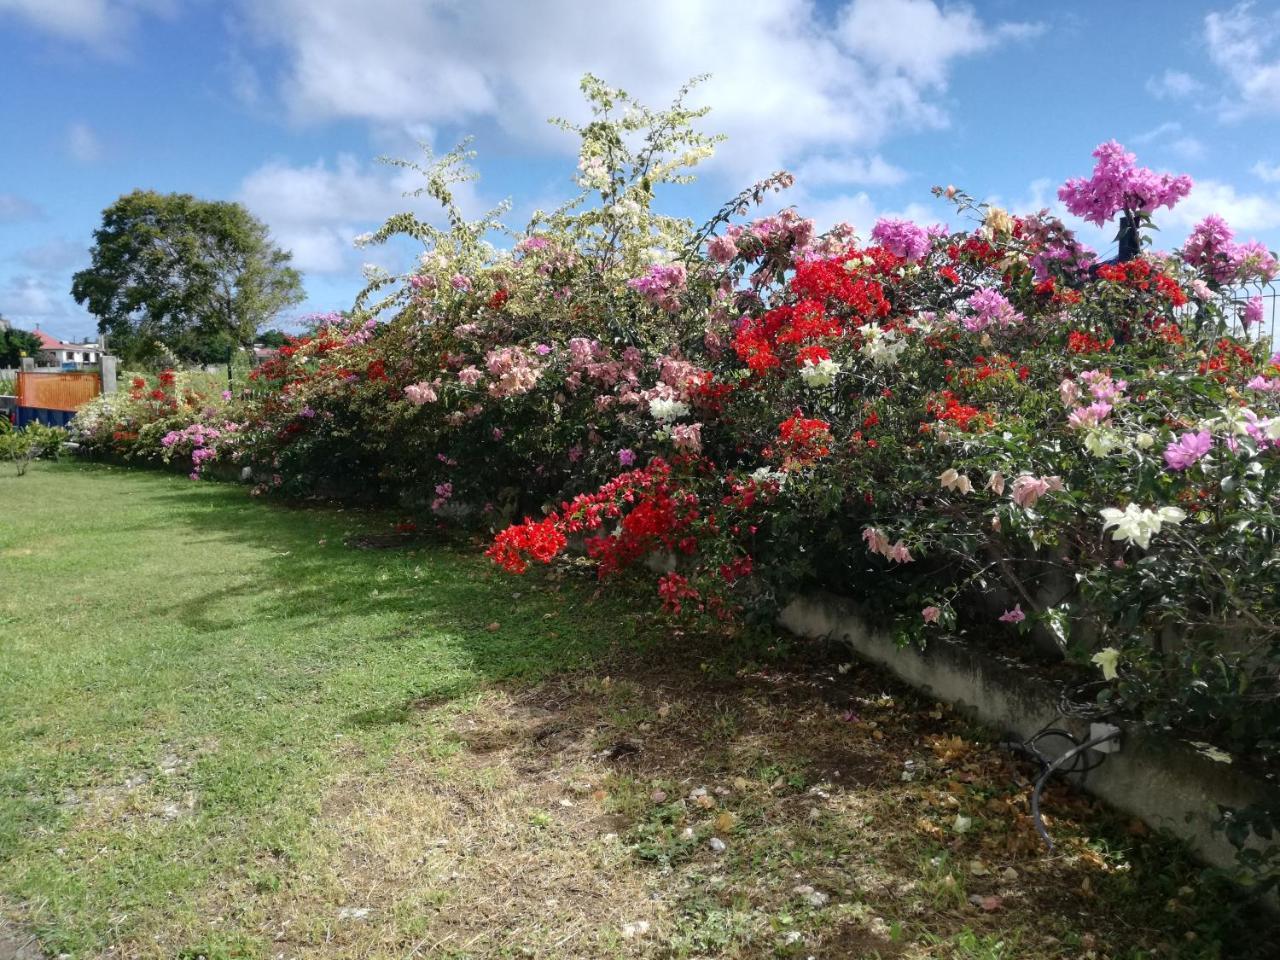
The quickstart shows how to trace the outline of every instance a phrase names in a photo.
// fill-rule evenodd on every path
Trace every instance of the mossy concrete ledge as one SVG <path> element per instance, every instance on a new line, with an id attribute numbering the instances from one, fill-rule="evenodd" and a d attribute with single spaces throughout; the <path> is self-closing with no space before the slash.
<path id="1" fill-rule="evenodd" d="M 908 684 L 1022 740 L 1050 725 L 1066 729 L 1082 741 L 1088 736 L 1088 722 L 1061 718 L 1059 713 L 1060 687 L 1036 675 L 1031 667 L 954 641 L 935 640 L 924 649 L 900 646 L 886 633 L 872 628 L 852 601 L 817 593 L 794 600 L 780 614 L 780 624 L 800 637 L 839 639 L 863 659 L 881 665 Z M 1213 759 L 1195 745 L 1143 724 L 1121 722 L 1120 752 L 1108 754 L 1101 765 L 1089 773 L 1083 787 L 1116 808 L 1136 816 L 1153 828 L 1167 830 L 1183 839 L 1208 865 L 1231 868 L 1235 861 L 1235 850 L 1221 833 L 1213 830 L 1221 806 L 1239 808 L 1263 801 L 1280 811 L 1280 792 L 1274 784 L 1251 775 L 1234 764 Z M 1064 741 L 1048 738 L 1040 743 L 1047 753 L 1066 748 Z"/>

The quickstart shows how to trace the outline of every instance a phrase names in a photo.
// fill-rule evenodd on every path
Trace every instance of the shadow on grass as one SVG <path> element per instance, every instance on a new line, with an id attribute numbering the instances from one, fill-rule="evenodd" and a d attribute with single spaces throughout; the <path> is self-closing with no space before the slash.
<path id="1" fill-rule="evenodd" d="M 398 517 L 389 511 L 289 504 L 251 498 L 244 487 L 175 481 L 143 488 L 136 495 L 150 502 L 167 523 L 180 523 L 195 534 L 182 538 L 193 550 L 212 543 L 239 543 L 253 550 L 238 580 L 174 605 L 166 612 L 193 630 L 209 633 L 231 631 L 243 618 L 272 621 L 274 632 L 283 636 L 323 634 L 325 653 L 354 664 L 373 649 L 410 656 L 430 655 L 432 644 L 445 644 L 461 654 L 469 668 L 491 680 L 537 676 L 582 663 L 613 647 L 648 643 L 655 633 L 640 626 L 643 618 L 625 598 L 594 596 L 593 581 L 540 568 L 520 578 L 500 571 L 482 556 L 482 543 L 460 539 L 371 550 L 345 544 L 385 533 Z M 415 689 L 407 702 L 375 705 L 349 721 L 362 726 L 399 722 L 415 699 L 441 696 L 439 688 Z M 339 638 L 359 634 L 344 650 Z"/>

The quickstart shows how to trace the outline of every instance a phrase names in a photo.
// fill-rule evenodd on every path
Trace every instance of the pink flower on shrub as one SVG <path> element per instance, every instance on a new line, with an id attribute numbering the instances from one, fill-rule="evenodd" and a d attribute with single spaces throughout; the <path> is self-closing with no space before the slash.
<path id="1" fill-rule="evenodd" d="M 994 324 L 1003 328 L 1022 322 L 1025 318 L 1009 302 L 1003 295 L 994 289 L 982 288 L 968 298 L 967 303 L 973 314 L 963 318 L 962 322 L 965 329 L 971 332 L 979 332 Z"/>
<path id="2" fill-rule="evenodd" d="M 633 450 L 629 448 L 624 448 L 618 452 L 618 459 L 621 466 L 628 467 L 632 466 L 636 461 L 636 456 Z"/>
<path id="3" fill-rule="evenodd" d="M 419 406 L 434 402 L 438 399 L 433 383 L 426 381 L 420 381 L 404 388 L 404 393 L 407 399 L 412 403 Z"/>
<path id="4" fill-rule="evenodd" d="M 1208 453 L 1212 446 L 1212 436 L 1208 431 L 1202 430 L 1198 432 L 1186 432 L 1177 440 L 1169 443 L 1163 454 L 1167 466 L 1172 470 L 1179 471 L 1187 469 Z"/>
<path id="5" fill-rule="evenodd" d="M 457 375 L 460 382 L 466 386 L 473 386 L 483 378 L 483 373 L 475 365 L 470 365 L 458 371 Z"/>
<path id="6" fill-rule="evenodd" d="M 909 220 L 885 217 L 876 221 L 871 233 L 872 240 L 891 252 L 910 261 L 919 261 L 927 255 L 931 246 L 928 231 Z"/>
<path id="7" fill-rule="evenodd" d="M 1014 608 L 1007 610 L 998 618 L 1000 622 L 1015 624 L 1023 622 L 1026 618 L 1025 614 L 1021 609 L 1020 604 L 1015 604 Z"/>
<path id="8" fill-rule="evenodd" d="M 1076 403 L 1080 396 L 1080 389 L 1076 382 L 1070 379 L 1063 379 L 1059 385 L 1059 393 L 1061 401 L 1064 406 L 1070 406 Z"/>
<path id="9" fill-rule="evenodd" d="M 672 428 L 672 439 L 676 448 L 691 453 L 701 453 L 702 445 L 700 433 L 702 428 L 702 423 L 678 424 Z"/>
<path id="10" fill-rule="evenodd" d="M 862 532 L 862 538 L 866 544 L 870 552 L 882 555 L 885 555 L 889 548 L 889 544 L 887 539 L 878 528 L 872 527 L 866 527 Z"/>
<path id="11" fill-rule="evenodd" d="M 1241 315 L 1241 319 L 1243 326 L 1247 329 L 1251 324 L 1262 324 L 1264 314 L 1262 297 L 1256 295 L 1249 299 L 1243 308 Z"/>
<path id="12" fill-rule="evenodd" d="M 669 312 L 676 312 L 680 307 L 680 294 L 684 291 L 687 280 L 687 272 L 683 263 L 676 263 L 668 265 L 652 265 L 643 276 L 627 281 L 627 286 L 638 293 L 651 303 Z"/>
<path id="13" fill-rule="evenodd" d="M 1128 385 L 1125 380 L 1114 380 L 1107 371 L 1090 370 L 1082 372 L 1079 378 L 1089 386 L 1089 392 L 1095 399 L 1109 402 L 1121 398 Z"/>
<path id="14" fill-rule="evenodd" d="M 935 606 L 926 606 L 921 612 L 921 616 L 926 623 L 935 623 L 939 622 L 941 611 L 939 607 Z"/>
<path id="15" fill-rule="evenodd" d="M 1091 178 L 1071 178 L 1059 188 L 1058 195 L 1071 213 L 1100 226 L 1125 209 L 1149 213 L 1162 206 L 1171 208 L 1190 192 L 1194 181 L 1187 175 L 1158 174 L 1147 168 L 1137 166 L 1135 155 L 1127 152 L 1121 144 L 1113 140 L 1099 145 L 1092 153 L 1097 161 Z"/>
<path id="16" fill-rule="evenodd" d="M 472 284 L 470 278 L 462 274 L 455 274 L 450 281 L 451 286 L 456 290 L 462 292 L 469 292 L 472 288 Z"/>
<path id="17" fill-rule="evenodd" d="M 1232 230 L 1223 218 L 1217 215 L 1210 215 L 1195 226 L 1182 247 L 1182 256 L 1187 263 L 1201 269 L 1212 279 L 1220 283 L 1255 279 L 1268 282 L 1275 277 L 1280 269 L 1274 256 L 1261 244 L 1255 241 L 1240 244 L 1235 242 Z M 1196 295 L 1203 299 L 1208 298 L 1195 288 Z"/>
<path id="18" fill-rule="evenodd" d="M 1068 417 L 1068 422 L 1073 428 L 1080 429 L 1097 426 L 1107 418 L 1113 409 L 1111 404 L 1101 401 L 1097 401 L 1086 407 L 1080 407 L 1071 411 Z"/>
<path id="19" fill-rule="evenodd" d="M 520 347 L 506 347 L 486 352 L 486 364 L 488 372 L 495 378 L 495 382 L 489 385 L 488 392 L 495 398 L 507 398 L 527 393 L 534 388 L 542 374 L 542 368 Z"/>
<path id="20" fill-rule="evenodd" d="M 1051 491 L 1059 491 L 1065 488 L 1059 476 L 1039 477 L 1029 474 L 1023 474 L 1014 479 L 1011 484 L 1011 497 L 1018 506 L 1028 509 L 1033 508 L 1041 497 Z"/>
<path id="21" fill-rule="evenodd" d="M 707 246 L 707 253 L 713 261 L 722 264 L 730 262 L 738 253 L 738 248 L 734 238 L 722 234 L 711 239 Z"/>

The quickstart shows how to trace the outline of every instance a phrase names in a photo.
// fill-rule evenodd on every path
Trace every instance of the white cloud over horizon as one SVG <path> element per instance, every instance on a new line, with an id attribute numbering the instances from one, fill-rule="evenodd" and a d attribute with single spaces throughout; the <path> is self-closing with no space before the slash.
<path id="1" fill-rule="evenodd" d="M 383 124 L 472 122 L 489 118 L 516 137 L 548 150 L 567 148 L 542 122 L 549 116 L 582 117 L 579 76 L 590 70 L 648 102 L 665 102 L 673 90 L 695 73 L 712 75 L 692 99 L 715 106 L 715 127 L 727 133 L 734 148 L 715 162 L 735 181 L 747 184 L 811 153 L 872 147 L 899 131 L 943 127 L 949 119 L 940 99 L 956 62 L 1038 34 L 1042 28 L 1030 23 L 986 23 L 967 5 L 936 6 L 931 0 L 849 0 L 830 19 L 810 0 L 715 0 L 694 4 L 673 0 L 636 4 L 606 1 L 588 15 L 576 0 L 520 5 L 484 0 L 453 8 L 371 0 L 357 7 L 340 0 L 262 0 L 244 10 L 245 25 L 239 32 L 278 52 L 283 66 L 274 83 L 289 111 L 302 121 L 345 118 Z"/>
<path id="2" fill-rule="evenodd" d="M 141 17 L 145 15 L 169 17 L 176 11 L 175 0 L 0 0 L 0 21 L 7 14 L 61 39 L 80 44 L 103 56 L 116 59 L 124 55 L 129 36 Z"/>
<path id="3" fill-rule="evenodd" d="M 1254 2 L 1242 2 L 1228 10 L 1211 12 L 1205 16 L 1205 42 L 1210 60 L 1218 67 L 1231 87 L 1231 95 L 1223 100 L 1221 110 L 1228 119 L 1238 119 L 1256 113 L 1280 113 L 1280 11 L 1259 13 Z"/>

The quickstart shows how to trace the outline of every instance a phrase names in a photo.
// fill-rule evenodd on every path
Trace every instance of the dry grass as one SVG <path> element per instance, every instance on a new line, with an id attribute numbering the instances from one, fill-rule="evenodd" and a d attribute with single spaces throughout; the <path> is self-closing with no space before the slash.
<path id="1" fill-rule="evenodd" d="M 1138 826 L 1119 823 L 1067 788 L 1054 789 L 1047 804 L 1060 851 L 1047 857 L 1025 813 L 1026 769 L 974 738 L 975 731 L 941 707 L 916 701 L 867 668 L 844 669 L 813 646 L 801 657 L 733 671 L 664 656 L 487 694 L 470 710 L 430 706 L 419 711 L 420 741 L 409 737 L 378 777 L 351 776 L 332 785 L 316 824 L 316 847 L 278 889 L 264 890 L 247 883 L 221 889 L 205 912 L 272 945 L 280 957 L 1017 957 L 1245 956 L 1267 941 L 1222 916 L 1194 883 L 1195 868 Z M 957 832 L 957 815 L 972 820 L 967 831 Z"/>

